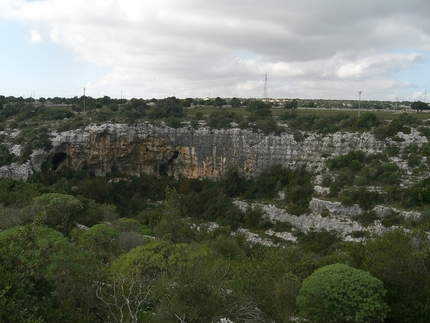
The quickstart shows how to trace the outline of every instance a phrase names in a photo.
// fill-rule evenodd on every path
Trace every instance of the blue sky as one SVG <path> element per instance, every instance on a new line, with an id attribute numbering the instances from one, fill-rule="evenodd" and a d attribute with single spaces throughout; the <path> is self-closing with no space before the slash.
<path id="1" fill-rule="evenodd" d="M 208 0 L 204 2 L 196 0 L 100 0 L 96 1 L 76 0 L 69 2 L 62 0 L 0 0 L 0 95 L 48 97 L 59 96 L 69 97 L 82 95 L 85 86 L 87 95 L 95 96 L 161 98 L 173 95 L 180 97 L 263 97 L 264 75 L 268 74 L 268 96 L 275 98 L 356 99 L 358 89 L 363 91 L 362 100 L 424 100 L 426 91 L 430 91 L 430 2 L 426 0 L 363 0 L 359 2 L 340 0 L 269 0 L 265 2 L 250 0 Z"/>
<path id="2" fill-rule="evenodd" d="M 28 41 L 29 33 L 28 28 L 18 22 L 1 20 L 0 25 L 0 44 L 8 44 L 0 52 L 0 59 L 2 63 L 0 69 L 0 91 L 2 95 L 10 95 L 27 97 L 35 95 L 39 97 L 49 97 L 60 96 L 64 97 L 79 96 L 83 94 L 83 88 L 87 85 L 96 82 L 111 70 L 109 66 L 100 66 L 94 63 L 77 60 L 71 51 L 63 46 L 59 46 L 51 42 L 35 43 Z"/>

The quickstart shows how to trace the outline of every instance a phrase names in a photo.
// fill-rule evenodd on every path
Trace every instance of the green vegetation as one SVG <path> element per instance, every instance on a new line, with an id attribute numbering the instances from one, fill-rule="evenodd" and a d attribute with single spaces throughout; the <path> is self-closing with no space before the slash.
<path id="1" fill-rule="evenodd" d="M 327 155 L 322 169 L 314 172 L 303 165 L 290 168 L 274 166 L 252 178 L 245 177 L 239 169 L 232 168 L 219 180 L 141 176 L 127 176 L 115 173 L 105 177 L 96 177 L 84 170 L 74 171 L 65 167 L 52 171 L 45 166 L 26 183 L 10 179 L 0 179 L 0 322 L 220 322 L 224 318 L 237 322 L 290 322 L 293 317 L 319 322 L 427 322 L 430 315 L 430 261 L 428 233 L 430 229 L 430 179 L 427 175 L 430 144 L 402 146 L 391 144 L 381 153 L 369 154 L 357 149 L 336 157 Z M 325 135 L 338 131 L 372 132 L 381 139 L 399 140 L 398 133 L 411 133 L 414 127 L 423 135 L 430 136 L 424 114 L 393 114 L 379 109 L 391 107 L 389 103 L 363 102 L 363 109 L 377 109 L 356 114 L 356 106 L 345 101 L 331 101 L 325 110 L 326 101 L 293 99 L 282 103 L 218 98 L 207 100 L 167 98 L 162 100 L 87 98 L 84 114 L 82 98 L 51 98 L 34 103 L 22 98 L 0 97 L 0 119 L 2 132 L 20 129 L 9 143 L 2 140 L 0 147 L 0 165 L 25 161 L 35 149 L 50 149 L 49 133 L 51 129 L 66 130 L 82 127 L 91 122 L 135 122 L 144 120 L 176 127 L 187 124 L 196 129 L 202 120 L 212 129 L 225 129 L 233 126 L 273 135 L 290 130 L 298 144 L 307 138 L 304 130 L 315 131 Z M 277 222 L 266 217 L 260 204 L 271 203 L 293 215 L 307 217 L 317 178 L 321 178 L 321 185 L 329 189 L 326 198 L 341 202 L 345 206 L 360 205 L 364 211 L 353 218 L 366 227 L 378 219 L 386 227 L 399 226 L 380 235 L 355 230 L 351 236 L 362 242 L 345 242 L 337 232 L 324 230 L 300 231 L 288 222 Z M 422 213 L 420 218 L 406 217 L 393 209 L 380 219 L 373 208 L 377 203 Z M 280 247 L 251 244 L 239 228 L 271 240 Z M 269 235 L 288 231 L 299 243 L 294 243 Z M 22 157 L 14 156 L 9 149 L 12 144 L 22 145 Z M 248 209 L 239 209 L 235 200 L 250 202 Z M 394 160 L 402 161 L 409 173 Z M 327 209 L 321 216 L 332 217 Z"/>
<path id="2" fill-rule="evenodd" d="M 312 173 L 303 168 L 287 169 L 275 166 L 255 178 L 245 179 L 237 169 L 232 169 L 219 181 L 143 177 L 113 181 L 63 169 L 56 173 L 47 172 L 27 183 L 6 179 L 1 179 L 0 210 L 0 264 L 3 276 L 0 286 L 0 312 L 4 321 L 57 322 L 90 322 L 97 318 L 110 318 L 115 322 L 175 322 L 179 317 L 190 322 L 218 321 L 223 317 L 238 321 L 263 322 L 267 321 L 288 322 L 290 317 L 299 316 L 317 322 L 364 322 L 372 320 L 384 322 L 426 322 L 430 309 L 426 304 L 430 286 L 427 278 L 430 271 L 429 261 L 428 216 L 413 224 L 393 213 L 384 219 L 384 225 L 406 225 L 413 231 L 395 230 L 377 237 L 356 232 L 355 238 L 366 236 L 366 244 L 342 241 L 336 233 L 322 230 L 305 233 L 295 230 L 287 223 L 271 223 L 258 206 L 241 212 L 231 199 L 272 200 L 283 190 L 286 199 L 276 201 L 293 213 L 302 214 L 306 212 L 312 192 Z M 257 232 L 270 228 L 276 231 L 290 231 L 298 238 L 298 245 L 281 241 L 283 248 L 250 245 L 241 234 L 230 235 L 238 226 Z M 383 155 L 365 156 L 358 151 L 334 159 L 330 164 L 332 173 L 347 171 L 353 174 L 371 170 L 368 166 L 386 159 Z M 413 203 L 409 196 L 422 196 L 414 205 L 425 208 L 430 202 L 427 198 L 427 178 L 408 188 L 398 188 L 402 193 L 390 191 L 399 185 L 388 186 L 387 193 L 380 192 L 378 197 Z M 344 190 L 339 193 L 370 207 L 377 193 L 357 187 L 358 192 Z M 382 174 L 399 171 L 388 164 L 379 170 L 374 167 L 369 182 L 384 182 L 388 176 Z M 362 214 L 358 220 L 364 224 L 374 220 L 376 216 L 369 211 Z M 213 231 L 204 223 L 209 220 L 221 225 Z M 75 222 L 89 226 L 86 230 L 75 227 Z M 327 291 L 325 283 L 338 287 Z M 326 178 L 323 183 L 330 184 L 332 179 Z"/>
<path id="3" fill-rule="evenodd" d="M 331 322 L 335 323 L 352 322 L 362 323 L 369 322 L 383 322 L 389 309 L 383 299 L 385 292 L 382 282 L 365 271 L 352 268 L 344 264 L 335 264 L 320 268 L 303 281 L 297 301 L 300 316 L 306 318 L 315 323 Z"/>

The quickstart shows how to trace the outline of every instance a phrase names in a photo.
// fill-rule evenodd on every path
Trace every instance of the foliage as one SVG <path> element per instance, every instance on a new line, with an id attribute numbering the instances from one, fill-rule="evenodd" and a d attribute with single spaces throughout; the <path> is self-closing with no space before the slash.
<path id="1" fill-rule="evenodd" d="M 295 302 L 300 286 L 300 280 L 288 270 L 291 264 L 299 260 L 303 256 L 297 248 L 276 248 L 272 247 L 256 246 L 252 251 L 250 257 L 242 259 L 234 269 L 232 282 L 234 291 L 244 293 L 250 296 L 256 301 L 256 305 L 267 315 L 267 321 L 286 322 L 292 316 L 296 309 Z"/>
<path id="2" fill-rule="evenodd" d="M 159 119 L 173 117 L 180 118 L 184 116 L 183 108 L 181 104 L 180 100 L 175 97 L 169 97 L 158 101 L 156 105 L 149 111 L 149 116 L 153 119 Z"/>
<path id="3" fill-rule="evenodd" d="M 343 112 L 337 114 L 333 116 L 317 116 L 316 114 L 304 115 L 300 115 L 295 112 L 287 112 L 280 115 L 279 118 L 280 120 L 287 121 L 289 125 L 292 129 L 304 131 L 316 131 L 324 135 L 324 134 L 333 133 L 342 130 L 360 130 L 359 125 L 355 125 L 356 118 L 349 115 Z"/>
<path id="4" fill-rule="evenodd" d="M 45 246 L 35 252 L 29 241 L 0 247 L 1 251 L 11 248 L 19 257 L 20 247 L 32 265 L 20 265 L 16 272 L 0 253 L 0 268 L 5 280 L 0 282 L 0 306 L 6 306 L 9 298 L 2 297 L 2 291 L 16 301 L 8 321 L 63 321 L 68 321 L 75 311 L 84 317 L 76 316 L 79 321 L 124 321 L 160 321 L 214 322 L 223 317 L 239 322 L 287 322 L 296 312 L 296 299 L 302 280 L 322 266 L 338 262 L 344 262 L 369 271 L 386 284 L 386 299 L 394 310 L 389 313 L 386 322 L 425 322 L 429 316 L 428 251 L 425 237 L 411 232 L 407 239 L 399 238 L 400 247 L 392 237 L 385 242 L 357 230 L 350 235 L 356 238 L 366 238 L 366 244 L 344 242 L 333 232 L 324 231 L 304 233 L 293 229 L 290 223 L 272 223 L 258 207 L 243 212 L 233 203 L 234 199 L 277 199 L 273 203 L 296 215 L 307 213 L 314 186 L 313 173 L 305 166 L 289 169 L 276 165 L 257 176 L 247 178 L 238 168 L 232 168 L 219 180 L 159 177 L 145 175 L 128 177 L 116 171 L 105 177 L 96 177 L 84 170 L 78 172 L 64 166 L 52 173 L 45 164 L 41 172 L 32 175 L 28 183 L 0 179 L 0 231 L 0 237 L 8 234 L 9 228 L 33 221 L 51 226 L 48 236 L 56 229 L 69 236 L 75 244 L 63 239 L 70 247 L 63 247 L 74 260 L 76 251 L 90 257 L 95 271 L 101 264 L 113 274 L 106 280 L 102 271 L 96 274 L 88 270 L 91 281 L 81 272 L 65 271 L 71 276 L 53 281 L 43 268 L 60 259 L 68 264 L 62 249 Z M 328 159 L 326 165 L 331 174 L 323 176 L 323 185 L 330 188 L 329 196 L 348 206 L 357 203 L 367 210 L 354 219 L 366 226 L 378 218 L 372 206 L 384 202 L 422 211 L 421 219 L 406 220 L 394 211 L 382 219 L 384 226 L 400 225 L 418 230 L 429 228 L 427 206 L 430 202 L 430 179 L 422 177 L 422 170 L 428 167 L 421 158 L 430 156 L 430 144 L 403 146 L 389 145 L 383 153 L 369 155 L 359 151 Z M 86 116 L 82 114 L 82 98 L 45 100 L 46 106 L 30 106 L 26 101 L 11 103 L 5 99 L 0 116 L 5 130 L 27 125 L 11 143 L 23 145 L 24 158 L 37 148 L 50 149 L 50 132 L 54 126 L 61 131 L 83 126 L 92 120 L 102 122 L 109 120 L 134 123 L 139 119 L 163 119 L 163 123 L 175 128 L 182 124 L 184 108 L 201 102 L 191 99 L 145 100 L 141 99 L 121 100 L 105 98 L 87 98 Z M 235 108 L 219 107 L 225 100 L 218 98 L 207 103 L 218 107 L 207 119 L 207 124 L 216 129 L 237 126 L 266 134 L 276 134 L 283 131 L 271 114 L 281 114 L 278 119 L 287 123 L 297 143 L 304 142 L 307 131 L 317 131 L 323 135 L 338 131 L 373 131 L 377 138 L 395 138 L 399 132 L 407 133 L 416 126 L 422 135 L 429 135 L 428 126 L 411 114 L 388 116 L 393 122 L 383 122 L 380 113 L 364 113 L 358 118 L 347 113 L 314 109 L 286 112 L 248 99 L 242 103 L 254 111 L 245 111 L 238 99 L 226 100 Z M 240 227 L 255 231 L 273 227 L 274 231 L 293 232 L 300 242 L 292 246 L 283 240 L 281 249 L 253 246 L 241 234 L 230 232 Z M 414 178 L 390 161 L 388 157 L 400 157 L 411 167 L 419 180 L 404 186 L 399 184 Z M 123 303 L 117 302 L 127 296 L 137 307 L 141 317 L 132 318 L 132 311 L 118 319 Z M 196 107 L 193 128 L 214 109 Z M 0 160 L 12 161 L 7 142 L 0 147 Z M 76 222 L 90 227 L 88 231 L 72 229 Z M 78 281 L 77 288 L 82 288 L 82 294 L 70 286 L 73 279 Z M 61 107 L 47 106 L 54 101 L 65 105 Z M 67 295 L 79 295 L 69 301 L 65 300 Z M 391 246 L 393 260 L 387 259 Z M 333 102 L 333 106 L 342 106 L 343 102 Z M 43 271 L 43 275 L 33 275 L 37 271 Z M 102 293 L 97 300 L 95 290 Z M 315 99 L 315 106 L 324 105 Z M 21 158 L 12 156 L 14 163 Z M 281 238 L 272 237 L 277 243 Z"/>
<path id="5" fill-rule="evenodd" d="M 154 322 L 188 322 L 192 323 L 209 322 L 218 322 L 223 318 L 227 318 L 236 322 L 251 322 L 249 323 L 265 322 L 264 315 L 253 300 L 246 295 L 232 291 L 228 278 L 228 274 L 230 270 L 230 263 L 222 259 L 207 260 L 199 259 L 192 264 L 189 268 L 178 270 L 175 275 L 171 278 L 162 277 L 161 283 L 163 287 L 160 301 L 155 308 Z"/>
<path id="6" fill-rule="evenodd" d="M 426 233 L 419 231 L 415 233 L 409 232 L 402 229 L 397 229 L 392 231 L 388 231 L 372 240 L 368 241 L 364 247 L 364 254 L 363 269 L 368 271 L 383 282 L 384 286 L 387 290 L 386 300 L 391 309 L 386 322 L 426 322 L 430 314 L 430 308 L 427 302 L 427 296 L 430 290 L 430 286 L 428 276 L 430 272 L 429 263 L 429 241 Z"/>
<path id="7" fill-rule="evenodd" d="M 410 134 L 410 126 L 415 125 L 413 126 L 419 125 L 420 121 L 414 117 L 407 114 L 403 114 L 397 119 L 395 119 L 390 122 L 386 124 L 380 124 L 374 131 L 375 139 L 382 140 L 389 137 L 395 137 L 400 131 L 406 134 Z"/>
<path id="8" fill-rule="evenodd" d="M 28 183 L 20 181 L 9 179 L 0 179 L 0 202 L 6 206 L 12 205 L 16 205 L 22 208 L 32 202 L 33 198 L 42 194 L 51 191 L 39 183 Z"/>
<path id="9" fill-rule="evenodd" d="M 6 165 L 10 164 L 15 155 L 10 153 L 9 152 L 7 148 L 3 145 L 0 145 L 0 167 Z"/>
<path id="10" fill-rule="evenodd" d="M 207 123 L 209 127 L 217 129 L 228 128 L 230 128 L 232 122 L 240 122 L 241 118 L 234 112 L 222 109 L 223 110 L 212 112 L 209 116 Z"/>
<path id="11" fill-rule="evenodd" d="M 244 252 L 238 242 L 235 238 L 221 233 L 222 234 L 214 234 L 214 238 L 210 239 L 208 243 L 209 245 L 216 255 L 221 256 L 227 259 L 232 260 L 238 260 L 242 256 Z"/>
<path id="12" fill-rule="evenodd" d="M 293 99 L 291 100 L 286 102 L 284 106 L 285 109 L 290 109 L 294 110 L 297 109 L 298 105 L 298 99 Z"/>
<path id="13" fill-rule="evenodd" d="M 295 233 L 301 246 L 305 251 L 309 251 L 315 253 L 325 254 L 333 252 L 333 246 L 342 241 L 336 232 L 331 232 L 324 230 L 320 231 L 312 231 L 305 233 L 299 231 Z"/>
<path id="14" fill-rule="evenodd" d="M 103 224 L 97 224 L 85 231 L 80 238 L 80 242 L 85 249 L 92 252 L 102 263 L 107 263 L 111 261 L 111 258 L 118 254 L 119 248 L 118 240 L 119 232 L 110 226 L 102 223 Z"/>
<path id="15" fill-rule="evenodd" d="M 109 313 L 111 318 L 117 323 L 121 323 L 125 322 L 134 323 L 142 322 L 146 316 L 148 317 L 147 311 L 152 305 L 154 301 L 153 299 L 152 284 L 149 280 L 145 280 L 137 279 L 132 276 L 119 275 L 112 277 L 109 283 L 99 283 L 96 289 L 96 295 L 106 308 Z"/>
<path id="16" fill-rule="evenodd" d="M 114 262 L 111 267 L 112 272 L 118 274 L 132 275 L 138 277 L 154 277 L 164 272 L 174 271 L 183 268 L 190 268 L 197 259 L 209 256 L 211 252 L 207 247 L 201 245 L 177 244 L 173 244 L 163 241 L 155 241 L 142 246 L 138 246 L 127 253 L 119 256 Z"/>
<path id="17" fill-rule="evenodd" d="M 355 269 L 344 264 L 333 264 L 321 268 L 317 270 L 310 276 L 303 281 L 297 300 L 297 305 L 299 309 L 299 315 L 315 323 L 321 322 L 337 322 L 341 323 L 348 322 L 367 322 L 376 321 L 383 322 L 388 312 L 388 308 L 383 299 L 385 292 L 382 282 L 368 273 L 362 270 Z"/>
<path id="18" fill-rule="evenodd" d="M 97 305 L 92 288 L 93 281 L 103 277 L 100 267 L 94 262 L 89 254 L 79 249 L 71 243 L 60 233 L 47 227 L 32 224 L 22 227 L 16 227 L 0 233 L 0 265 L 2 276 L 0 283 L 0 322 L 91 322 L 95 319 Z"/>
<path id="19" fill-rule="evenodd" d="M 356 171 L 360 170 L 365 159 L 365 155 L 363 151 L 349 151 L 348 154 L 336 157 L 335 157 L 326 161 L 327 166 L 331 171 L 346 168 L 350 169 L 348 170 Z"/>
<path id="20" fill-rule="evenodd" d="M 114 228 L 120 232 L 130 232 L 132 231 L 141 232 L 142 226 L 139 221 L 134 219 L 124 217 L 114 221 L 112 224 L 113 228 Z"/>
<path id="21" fill-rule="evenodd" d="M 233 97 L 229 102 L 230 105 L 234 108 L 239 108 L 241 106 L 241 102 L 240 99 L 239 99 L 235 97 Z"/>
<path id="22" fill-rule="evenodd" d="M 372 209 L 372 208 L 383 200 L 381 194 L 377 191 L 369 190 L 363 187 L 358 187 L 360 188 L 355 188 L 344 190 L 339 196 L 341 199 L 348 198 L 355 203 L 360 205 L 363 209 L 368 210 Z"/>
<path id="23" fill-rule="evenodd" d="M 251 112 L 252 115 L 258 119 L 259 118 L 264 118 L 272 115 L 270 108 L 270 105 L 262 101 L 256 100 L 249 103 L 246 108 L 246 111 Z"/>
<path id="24" fill-rule="evenodd" d="M 15 206 L 5 206 L 2 204 L 0 204 L 0 232 L 3 230 L 11 228 L 19 225 L 23 225 L 31 221 L 31 220 L 25 212 L 24 212 L 19 208 Z"/>
<path id="25" fill-rule="evenodd" d="M 377 117 L 375 114 L 369 112 L 365 112 L 356 120 L 353 127 L 359 130 L 370 130 L 373 128 L 378 126 L 381 122 Z"/>
<path id="26" fill-rule="evenodd" d="M 55 193 L 47 193 L 34 198 L 34 203 L 27 208 L 30 214 L 34 216 L 39 216 L 41 221 L 48 226 L 59 231 L 65 235 L 68 235 L 74 226 L 79 213 L 84 209 L 82 202 L 70 195 Z"/>
<path id="27" fill-rule="evenodd" d="M 153 229 L 155 236 L 164 240 L 172 242 L 172 243 L 191 242 L 193 233 L 189 226 L 180 218 L 181 214 L 180 209 L 180 204 L 179 197 L 176 191 L 176 189 L 167 187 L 166 190 L 166 198 L 163 203 L 163 206 L 161 210 L 162 215 L 160 220 L 157 225 Z"/>
<path id="28" fill-rule="evenodd" d="M 417 110 L 417 113 L 422 112 L 424 110 L 429 110 L 429 105 L 427 103 L 419 101 L 416 101 L 411 104 L 411 109 L 416 110 Z"/>
<path id="29" fill-rule="evenodd" d="M 222 106 L 226 105 L 226 100 L 221 98 L 222 97 L 216 97 L 213 102 L 213 107 L 217 107 L 221 108 Z"/>
<path id="30" fill-rule="evenodd" d="M 379 219 L 377 215 L 374 211 L 365 210 L 359 215 L 353 217 L 354 220 L 358 222 L 362 225 L 366 227 L 374 223 L 374 221 Z"/>
<path id="31" fill-rule="evenodd" d="M 276 135 L 278 135 L 285 131 L 285 128 L 281 126 L 278 126 L 274 118 L 270 116 L 267 117 L 258 119 L 254 123 L 253 130 L 256 131 L 260 130 L 266 135 L 268 135 L 272 133 Z"/>
<path id="32" fill-rule="evenodd" d="M 229 197 L 237 197 L 243 194 L 246 189 L 247 185 L 246 180 L 239 172 L 239 169 L 236 167 L 231 167 L 227 172 L 224 177 L 219 184 L 223 186 L 225 190 L 225 194 Z"/>

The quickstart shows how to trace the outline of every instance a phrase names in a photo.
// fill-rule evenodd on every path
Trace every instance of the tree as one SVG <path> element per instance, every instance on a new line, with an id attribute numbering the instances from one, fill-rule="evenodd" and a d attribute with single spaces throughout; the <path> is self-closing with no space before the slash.
<path id="1" fill-rule="evenodd" d="M 119 250 L 119 246 L 118 241 L 119 232 L 110 226 L 106 224 L 102 223 L 103 224 L 97 224 L 92 227 L 88 230 L 82 234 L 81 241 L 82 245 L 88 250 L 94 253 L 95 256 L 103 263 L 107 263 L 116 256 Z"/>
<path id="2" fill-rule="evenodd" d="M 417 113 L 419 113 L 423 111 L 424 110 L 429 110 L 429 105 L 427 103 L 419 101 L 416 101 L 411 104 L 411 109 L 417 110 Z"/>
<path id="3" fill-rule="evenodd" d="M 240 99 L 239 99 L 235 97 L 234 97 L 230 100 L 229 104 L 234 108 L 239 108 L 241 106 L 241 102 Z"/>
<path id="4" fill-rule="evenodd" d="M 289 109 L 296 110 L 298 106 L 298 99 L 293 99 L 293 100 L 286 102 L 284 106 L 286 108 L 284 109 Z"/>
<path id="5" fill-rule="evenodd" d="M 65 235 L 68 235 L 75 225 L 75 222 L 79 214 L 83 209 L 84 207 L 81 201 L 75 197 L 70 195 L 55 193 L 48 193 L 34 198 L 34 203 L 28 207 L 29 212 L 35 216 L 40 215 L 40 221 L 52 228 L 59 231 Z"/>
<path id="6" fill-rule="evenodd" d="M 242 258 L 240 262 L 233 268 L 233 275 L 232 279 L 233 291 L 237 293 L 242 293 L 252 298 L 255 302 L 257 307 L 263 311 L 267 317 L 267 322 L 289 322 L 288 318 L 292 316 L 296 308 L 295 302 L 300 286 L 300 279 L 293 274 L 289 273 L 290 266 L 301 258 L 302 251 L 297 248 L 280 248 L 260 246 L 253 246 L 250 257 Z"/>
<path id="7" fill-rule="evenodd" d="M 362 130 L 360 129 L 370 130 L 371 128 L 379 126 L 381 122 L 374 113 L 366 112 L 365 112 L 355 121 L 354 126 L 357 129 Z"/>
<path id="8" fill-rule="evenodd" d="M 383 282 L 387 292 L 386 299 L 391 311 L 388 316 L 386 322 L 427 322 L 430 314 L 430 308 L 428 301 L 428 297 L 430 289 L 430 283 L 428 278 L 430 274 L 429 251 L 430 244 L 426 232 L 420 232 L 412 233 L 399 228 L 385 233 L 366 243 L 363 264 L 363 269 L 368 271 Z"/>
<path id="9" fill-rule="evenodd" d="M 297 305 L 299 309 L 299 315 L 315 323 L 336 322 L 342 323 L 349 322 L 382 322 L 386 316 L 389 309 L 383 300 L 385 293 L 382 282 L 369 273 L 362 270 L 352 268 L 347 265 L 338 263 L 317 269 L 313 274 L 304 280 L 297 299 Z"/>
<path id="10" fill-rule="evenodd" d="M 92 259 L 91 255 L 77 247 L 59 232 L 45 226 L 31 224 L 26 226 L 13 228 L 0 233 L 0 322 L 32 322 L 36 323 L 49 322 L 95 322 L 97 302 L 93 291 L 93 281 L 103 278 L 102 269 L 98 263 Z"/>
<path id="11" fill-rule="evenodd" d="M 213 103 L 213 107 L 217 107 L 221 108 L 222 106 L 226 104 L 226 103 L 225 99 L 223 99 L 220 97 L 216 97 Z"/>
<path id="12" fill-rule="evenodd" d="M 273 115 L 272 114 L 270 109 L 270 105 L 265 103 L 265 102 L 258 100 L 254 101 L 253 101 L 247 105 L 246 110 L 247 111 L 251 112 L 255 117 L 259 118 L 263 117 L 262 118 Z"/>
<path id="13" fill-rule="evenodd" d="M 157 282 L 158 286 L 162 285 L 159 301 L 156 305 L 153 317 L 155 323 L 186 322 L 190 323 L 211 322 L 218 322 L 223 318 L 228 318 L 228 322 L 246 322 L 250 323 L 265 322 L 264 315 L 262 311 L 253 299 L 244 293 L 237 293 L 231 289 L 229 276 L 231 266 L 229 261 L 221 258 L 216 259 L 196 260 L 189 268 L 177 270 L 173 277 L 168 278 L 164 276 Z"/>
<path id="14" fill-rule="evenodd" d="M 187 99 L 181 100 L 181 103 L 182 107 L 187 108 L 188 108 L 193 104 L 194 100 L 191 98 L 185 98 Z"/>
<path id="15" fill-rule="evenodd" d="M 155 119 L 168 118 L 171 116 L 177 117 L 178 118 L 182 118 L 184 115 L 183 108 L 181 104 L 181 100 L 176 98 L 177 97 L 168 97 L 168 98 L 161 100 L 158 101 L 156 107 L 152 108 L 149 114 L 151 118 Z"/>
<path id="16" fill-rule="evenodd" d="M 202 245 L 176 244 L 172 244 L 162 241 L 155 241 L 142 246 L 138 246 L 127 253 L 118 257 L 111 266 L 112 272 L 119 274 L 131 275 L 142 278 L 147 277 L 153 278 L 164 272 L 169 271 L 173 272 L 182 268 L 190 268 L 194 262 L 201 258 L 206 258 L 212 253 L 206 246 Z"/>
<path id="17" fill-rule="evenodd" d="M 222 109 L 224 110 L 216 111 L 212 112 L 209 116 L 209 118 L 207 124 L 212 128 L 220 129 L 223 128 L 230 128 L 230 124 L 238 119 L 235 112 L 230 111 L 226 110 Z"/>
<path id="18" fill-rule="evenodd" d="M 179 196 L 175 188 L 169 188 L 167 185 L 166 190 L 166 198 L 163 203 L 163 206 L 161 212 L 163 213 L 162 218 L 159 223 L 155 226 L 153 230 L 155 236 L 164 240 L 167 240 L 173 243 L 190 242 L 192 235 L 192 231 L 188 224 L 180 218 L 181 213 Z"/>
<path id="19" fill-rule="evenodd" d="M 151 284 L 146 281 L 140 280 L 130 275 L 128 276 L 120 275 L 117 277 L 113 277 L 111 283 L 99 283 L 99 284 L 96 290 L 96 296 L 104 305 L 108 310 L 111 316 L 115 322 L 120 323 L 126 322 L 135 323 L 139 322 L 145 316 L 148 307 L 152 305 L 152 301 Z"/>

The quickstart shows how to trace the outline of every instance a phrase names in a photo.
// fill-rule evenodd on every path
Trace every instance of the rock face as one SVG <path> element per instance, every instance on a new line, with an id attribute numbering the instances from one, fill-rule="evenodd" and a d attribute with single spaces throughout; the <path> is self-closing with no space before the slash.
<path id="1" fill-rule="evenodd" d="M 215 179 L 223 175 L 230 167 L 235 166 L 247 176 L 255 176 L 273 165 L 281 165 L 287 167 L 303 164 L 315 171 L 322 168 L 325 160 L 324 156 L 336 156 L 348 153 L 351 150 L 363 150 L 369 153 L 379 152 L 385 149 L 389 141 L 377 141 L 371 133 L 337 133 L 324 136 L 316 133 L 302 133 L 301 141 L 296 141 L 292 132 L 287 131 L 279 136 L 262 134 L 236 128 L 220 130 L 214 130 L 204 126 L 197 129 L 186 127 L 176 129 L 163 125 L 158 126 L 147 123 L 134 125 L 114 124 L 92 125 L 81 129 L 62 132 L 51 132 L 51 139 L 54 148 L 50 151 L 36 151 L 31 157 L 30 162 L 19 167 L 1 167 L 0 176 L 6 176 L 25 180 L 34 171 L 39 172 L 44 161 L 54 170 L 66 165 L 76 170 L 85 169 L 94 174 L 100 176 L 112 173 L 122 173 L 132 175 L 149 174 L 196 178 L 202 177 Z M 413 132 L 402 144 L 409 145 L 413 142 L 420 144 L 428 140 Z M 14 174 L 14 168 L 20 173 Z"/>
<path id="2" fill-rule="evenodd" d="M 212 130 L 204 126 L 196 130 L 186 127 L 176 129 L 165 126 L 156 126 L 146 123 L 136 125 L 108 124 L 97 126 L 89 126 L 83 129 L 58 133 L 53 133 L 53 149 L 47 159 L 53 169 L 66 165 L 75 169 L 85 168 L 97 175 L 119 172 L 134 175 L 146 174 L 167 175 L 176 177 L 183 176 L 193 178 L 203 177 L 208 178 L 217 178 L 223 175 L 230 167 L 235 166 L 245 174 L 250 176 L 257 175 L 272 165 L 293 166 L 298 163 L 306 163 L 314 169 L 322 166 L 322 155 L 342 155 L 353 149 L 364 149 L 369 152 L 376 152 L 385 149 L 385 143 L 376 140 L 370 133 L 349 133 L 329 135 L 324 137 L 314 134 L 307 134 L 302 142 L 297 142 L 292 134 L 287 132 L 279 136 L 269 135 L 238 129 Z"/>
<path id="3" fill-rule="evenodd" d="M 379 220 L 375 221 L 372 225 L 365 227 L 351 218 L 351 216 L 360 214 L 361 210 L 359 206 L 355 205 L 351 207 L 343 207 L 340 202 L 332 202 L 313 198 L 309 205 L 312 213 L 297 216 L 288 214 L 286 210 L 282 209 L 270 204 L 249 203 L 242 201 L 237 201 L 233 202 L 244 212 L 248 207 L 253 208 L 258 205 L 263 210 L 265 217 L 269 218 L 272 222 L 289 222 L 292 226 L 293 230 L 300 230 L 307 234 L 310 231 L 319 231 L 323 230 L 335 232 L 345 241 L 361 241 L 363 238 L 352 238 L 352 232 L 367 231 L 379 234 L 387 229 L 381 225 Z M 285 240 L 296 242 L 298 240 L 293 235 L 284 232 L 279 234 L 270 230 L 265 233 L 271 235 L 275 235 Z M 322 212 L 329 211 L 330 215 L 326 216 L 322 216 Z"/>

